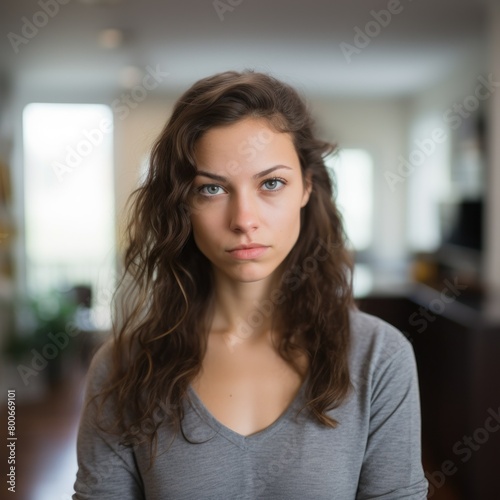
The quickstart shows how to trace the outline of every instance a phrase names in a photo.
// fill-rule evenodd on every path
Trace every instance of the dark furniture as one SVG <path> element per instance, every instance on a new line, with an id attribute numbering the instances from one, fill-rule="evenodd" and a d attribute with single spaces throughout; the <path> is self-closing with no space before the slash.
<path id="1" fill-rule="evenodd" d="M 419 373 L 422 416 L 423 462 L 430 484 L 429 499 L 484 500 L 500 498 L 500 321 L 494 318 L 496 311 L 500 312 L 500 304 L 487 304 L 483 298 L 456 288 L 452 279 L 441 281 L 442 289 L 419 284 L 408 285 L 403 291 L 391 294 L 374 292 L 357 300 L 360 309 L 384 319 L 404 332 L 413 345 Z"/>

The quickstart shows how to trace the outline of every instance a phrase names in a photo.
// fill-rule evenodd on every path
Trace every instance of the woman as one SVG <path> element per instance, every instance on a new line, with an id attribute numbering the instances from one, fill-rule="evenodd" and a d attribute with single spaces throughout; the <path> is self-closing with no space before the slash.
<path id="1" fill-rule="evenodd" d="M 315 137 L 314 124 L 302 99 L 291 87 L 265 74 L 249 71 L 223 73 L 198 81 L 180 97 L 152 152 L 150 168 L 144 184 L 134 192 L 121 289 L 126 282 L 121 325 L 114 328 L 116 335 L 98 351 L 89 369 L 86 402 L 78 437 L 78 469 L 74 499 L 355 499 L 425 499 L 428 488 L 420 460 L 420 410 L 415 362 L 411 345 L 400 332 L 381 320 L 358 311 L 353 304 L 351 284 L 352 267 L 346 247 L 340 215 L 332 199 L 332 184 L 323 160 L 335 147 Z"/>

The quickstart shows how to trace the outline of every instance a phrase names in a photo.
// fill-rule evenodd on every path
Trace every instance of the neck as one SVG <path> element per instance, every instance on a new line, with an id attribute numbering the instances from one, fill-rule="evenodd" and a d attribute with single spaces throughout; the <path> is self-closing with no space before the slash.
<path id="1" fill-rule="evenodd" d="M 214 275 L 214 292 L 211 304 L 212 318 L 210 332 L 234 336 L 238 343 L 251 343 L 269 339 L 272 332 L 276 306 L 272 299 L 276 297 L 271 293 L 279 289 L 275 281 L 271 278 L 254 282 L 236 282 L 218 274 Z"/>

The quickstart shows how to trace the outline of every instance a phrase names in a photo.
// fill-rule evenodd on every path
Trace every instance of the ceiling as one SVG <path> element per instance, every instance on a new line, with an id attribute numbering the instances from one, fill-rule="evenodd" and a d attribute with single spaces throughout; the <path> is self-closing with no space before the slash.
<path id="1" fill-rule="evenodd" d="M 420 91 L 447 77 L 469 61 L 484 57 L 486 44 L 486 3 L 480 0 L 351 0 L 347 1 L 245 0 L 2 0 L 0 8 L 0 75 L 12 85 L 26 88 L 79 89 L 118 89 L 133 66 L 144 72 L 147 67 L 158 67 L 166 75 L 159 86 L 163 91 L 179 92 L 199 78 L 224 70 L 251 68 L 270 72 L 310 92 L 337 95 L 372 96 L 407 95 Z M 99 33 L 106 28 L 121 29 L 124 36 L 122 45 L 112 50 L 99 45 Z M 368 22 L 372 35 L 364 41 L 366 47 L 354 46 L 355 27 L 364 31 Z M 375 21 L 373 11 L 387 10 L 389 6 L 395 11 L 390 20 Z M 41 24 L 35 33 L 27 31 L 21 42 L 26 21 Z M 53 18 L 42 13 L 41 4 L 52 5 Z M 342 43 L 347 51 L 356 48 L 349 59 L 343 52 Z"/>

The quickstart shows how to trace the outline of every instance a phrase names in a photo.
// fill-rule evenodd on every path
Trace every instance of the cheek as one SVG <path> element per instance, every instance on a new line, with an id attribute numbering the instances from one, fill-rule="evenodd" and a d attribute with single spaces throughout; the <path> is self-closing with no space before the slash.
<path id="1" fill-rule="evenodd" d="M 205 240 L 205 235 L 208 231 L 207 232 L 207 227 L 203 220 L 203 218 L 198 216 L 196 217 L 193 216 L 191 219 L 191 224 L 194 238 L 196 243 L 199 244 L 200 240 Z"/>
<path id="2" fill-rule="evenodd" d="M 300 230 L 300 204 L 295 202 L 295 203 L 290 202 L 290 203 L 284 206 L 282 210 L 277 211 L 273 214 L 272 221 L 272 225 L 275 233 L 280 235 L 284 243 L 288 244 L 290 239 L 296 239 Z"/>
<path id="3" fill-rule="evenodd" d="M 207 210 L 204 214 L 192 215 L 191 218 L 191 225 L 195 242 L 200 249 L 211 247 L 214 243 L 220 239 L 220 218 L 209 214 Z"/>

